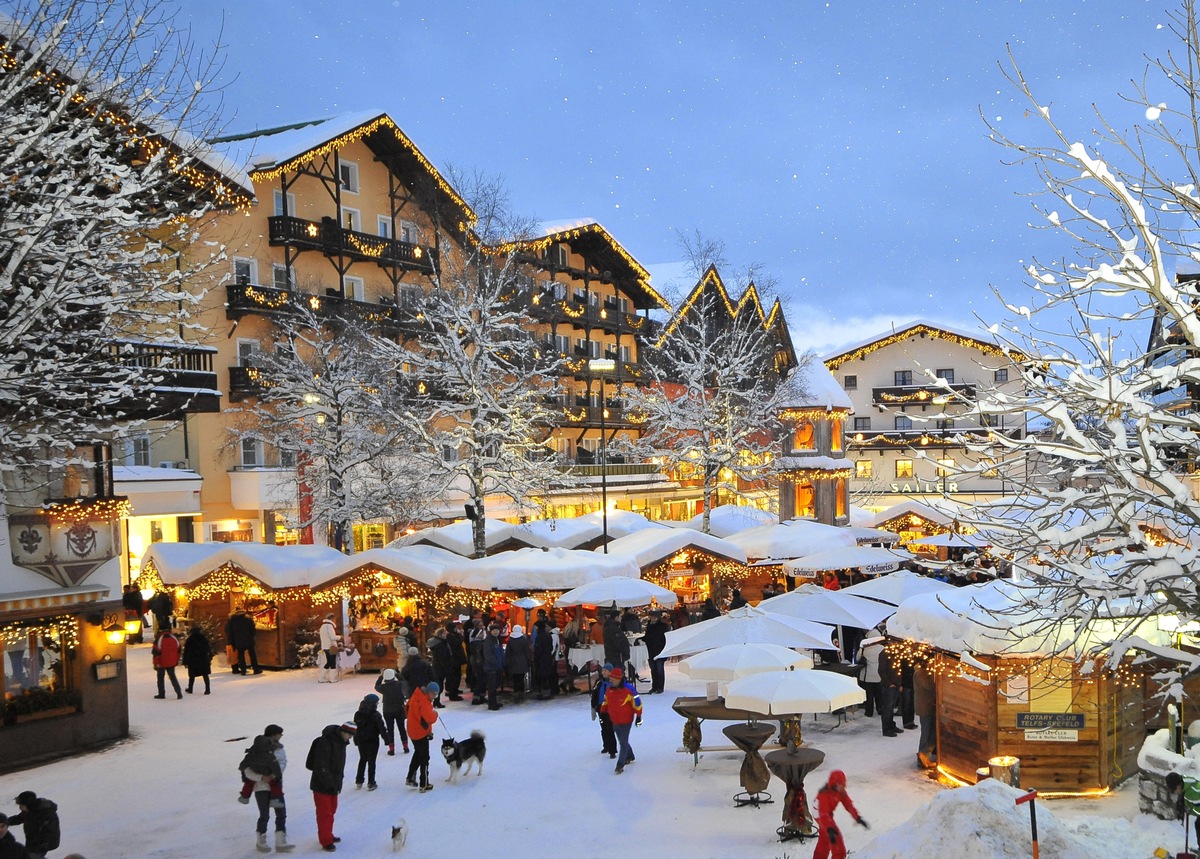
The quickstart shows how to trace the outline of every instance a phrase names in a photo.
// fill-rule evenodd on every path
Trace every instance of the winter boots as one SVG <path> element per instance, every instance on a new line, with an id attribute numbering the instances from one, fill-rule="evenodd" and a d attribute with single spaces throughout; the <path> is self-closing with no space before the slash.
<path id="1" fill-rule="evenodd" d="M 388 745 L 388 756 L 395 756 L 395 747 L 394 743 Z"/>
<path id="2" fill-rule="evenodd" d="M 278 829 L 275 833 L 275 851 L 281 853 L 290 852 L 295 849 L 296 845 L 292 844 L 287 841 L 286 832 Z"/>
<path id="3" fill-rule="evenodd" d="M 340 678 L 337 673 L 337 669 L 331 669 L 320 667 L 318 671 L 317 683 L 330 682 L 328 683 L 337 682 Z"/>
<path id="4" fill-rule="evenodd" d="M 266 833 L 258 833 L 257 835 L 256 848 L 258 852 L 264 853 L 271 852 L 271 848 L 267 843 L 267 837 Z"/>

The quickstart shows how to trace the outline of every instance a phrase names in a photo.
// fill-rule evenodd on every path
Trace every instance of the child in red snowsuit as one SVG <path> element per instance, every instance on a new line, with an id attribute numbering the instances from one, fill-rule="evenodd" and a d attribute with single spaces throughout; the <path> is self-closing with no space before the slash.
<path id="1" fill-rule="evenodd" d="M 846 776 L 842 770 L 831 771 L 827 784 L 818 791 L 817 800 L 818 815 L 817 819 L 818 837 L 813 859 L 827 859 L 832 854 L 833 859 L 846 859 L 846 848 L 842 834 L 834 819 L 834 812 L 840 803 L 854 818 L 856 822 L 865 828 L 869 828 L 866 822 L 858 813 L 845 790 Z"/>

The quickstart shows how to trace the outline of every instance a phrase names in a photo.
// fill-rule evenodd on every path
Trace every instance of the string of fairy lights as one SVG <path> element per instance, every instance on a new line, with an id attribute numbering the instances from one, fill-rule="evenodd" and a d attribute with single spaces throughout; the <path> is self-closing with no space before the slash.
<path id="1" fill-rule="evenodd" d="M 896 332 L 889 336 L 861 346 L 849 351 L 825 360 L 826 367 L 832 371 L 851 361 L 863 359 L 869 355 L 883 348 L 918 337 L 926 337 L 951 343 L 960 346 L 976 350 L 987 355 L 1002 357 L 1015 361 L 1025 360 L 1025 356 L 1010 350 L 1006 350 L 997 344 L 923 324 L 917 324 Z"/>
<path id="2" fill-rule="evenodd" d="M 78 630 L 78 619 L 71 615 L 63 615 L 55 617 L 39 619 L 35 621 L 17 621 L 0 626 L 0 638 L 5 646 L 18 642 L 27 642 L 30 635 L 36 636 L 39 641 L 47 639 L 57 641 L 64 651 L 76 649 L 79 643 Z"/>
<path id="3" fill-rule="evenodd" d="M 132 512 L 132 505 L 126 496 L 111 496 L 94 498 L 79 498 L 51 504 L 43 508 L 42 512 L 55 524 L 76 524 L 80 522 L 100 520 L 112 520 L 128 517 Z"/>

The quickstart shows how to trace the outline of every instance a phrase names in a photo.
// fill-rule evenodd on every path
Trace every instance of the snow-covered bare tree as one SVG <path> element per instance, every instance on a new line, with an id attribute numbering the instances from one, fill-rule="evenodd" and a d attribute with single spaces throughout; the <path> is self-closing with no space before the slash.
<path id="1" fill-rule="evenodd" d="M 522 285 L 519 254 L 522 243 L 533 238 L 533 223 L 513 214 L 504 185 L 492 176 L 452 173 L 452 181 L 477 215 L 467 241 L 460 245 L 444 240 L 438 269 L 420 307 L 421 328 L 406 346 L 404 356 L 421 394 L 413 405 L 413 427 L 423 435 L 423 448 L 435 454 L 425 463 L 431 482 L 461 492 L 474 523 L 474 553 L 481 558 L 485 553 L 485 498 L 506 496 L 517 509 L 533 509 L 551 487 L 565 485 L 567 477 L 545 441 L 558 414 L 547 405 L 547 397 L 557 385 L 558 356 L 552 355 L 531 335 L 529 320 L 517 299 Z"/>
<path id="2" fill-rule="evenodd" d="M 639 455 L 661 459 L 666 469 L 702 485 L 704 508 L 702 531 L 709 532 L 709 512 L 719 495 L 746 496 L 746 489 L 770 480 L 782 451 L 782 435 L 777 418 L 784 405 L 799 396 L 797 368 L 813 358 L 807 354 L 797 361 L 780 337 L 778 328 L 768 324 L 756 295 L 732 306 L 714 269 L 709 269 L 701 283 L 665 327 L 655 347 L 642 353 L 648 376 L 642 385 L 620 389 L 625 410 L 639 422 L 643 432 L 632 444 Z"/>
<path id="3" fill-rule="evenodd" d="M 211 207 L 248 199 L 248 192 L 227 182 L 208 164 L 202 141 L 214 128 L 209 86 L 215 72 L 211 57 L 172 28 L 167 4 L 151 0 L 20 0 L 0 10 L 0 213 L 0 472 L 67 455 L 75 443 L 101 441 L 135 414 L 153 415 L 156 388 L 172 368 L 169 350 L 144 348 L 147 340 L 168 344 L 186 340 L 187 316 L 200 291 L 186 285 L 199 267 L 220 254 L 187 255 L 182 252 L 196 241 L 197 222 Z"/>
<path id="4" fill-rule="evenodd" d="M 412 429 L 411 400 L 403 385 L 402 357 L 391 341 L 354 321 L 316 313 L 308 304 L 299 304 L 293 312 L 279 320 L 275 348 L 254 354 L 252 371 L 258 383 L 259 396 L 231 410 L 239 417 L 231 429 L 231 445 L 250 440 L 269 443 L 280 452 L 282 464 L 294 463 L 295 469 L 279 472 L 297 503 L 297 528 L 322 535 L 330 546 L 353 553 L 352 524 L 370 521 L 407 521 L 420 518 L 440 488 L 418 464 L 424 459 L 412 447 L 418 436 Z"/>
<path id="5" fill-rule="evenodd" d="M 1064 651 L 1079 645 L 1077 630 L 1096 627 L 1095 618 L 1128 615 L 1126 603 L 1162 598 L 1186 621 L 1200 619 L 1196 576 L 1200 512 L 1193 469 L 1200 419 L 1195 400 L 1200 374 L 1200 279 L 1173 274 L 1200 261 L 1196 243 L 1200 221 L 1200 48 L 1195 4 L 1188 0 L 1170 18 L 1179 46 L 1148 66 L 1147 74 L 1123 100 L 1135 119 L 1109 120 L 1099 113 L 1081 135 L 1060 125 L 1011 57 L 1007 76 L 1029 107 L 1026 121 L 1034 127 L 1017 132 L 993 122 L 992 136 L 1018 164 L 1033 168 L 1043 191 L 1035 203 L 1045 227 L 1061 232 L 1066 246 L 1062 260 L 1033 262 L 1028 268 L 1028 298 L 1001 291 L 1007 308 L 1020 323 L 992 326 L 1022 360 L 1025 395 L 982 395 L 980 411 L 1025 414 L 1047 429 L 1020 440 L 996 436 L 992 466 L 1007 470 L 1019 497 L 971 523 L 988 527 L 998 553 L 1010 556 L 1021 577 L 1037 585 L 1039 602 L 1056 608 L 1046 627 Z M 1126 641 L 1141 619 L 1119 620 L 1107 638 Z M 1093 639 L 1083 650 L 1103 648 L 1108 642 Z M 1027 478 L 1020 459 L 1030 462 Z"/>

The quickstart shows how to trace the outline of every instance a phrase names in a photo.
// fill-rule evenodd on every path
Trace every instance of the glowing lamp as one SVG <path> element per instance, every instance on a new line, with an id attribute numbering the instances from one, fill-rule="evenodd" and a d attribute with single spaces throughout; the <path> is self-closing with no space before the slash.
<path id="1" fill-rule="evenodd" d="M 130 636 L 136 636 L 141 632 L 142 624 L 140 620 L 136 619 L 127 619 L 124 623 L 124 634 Z"/>

